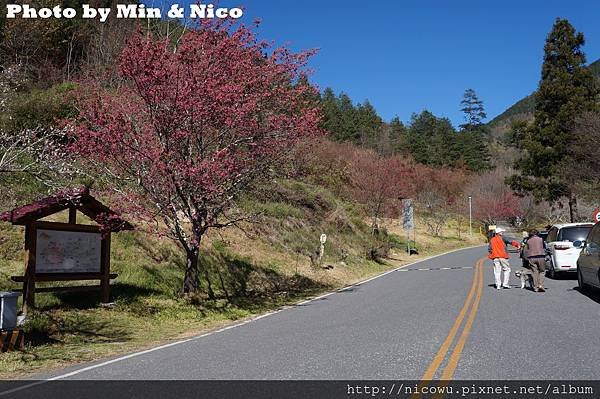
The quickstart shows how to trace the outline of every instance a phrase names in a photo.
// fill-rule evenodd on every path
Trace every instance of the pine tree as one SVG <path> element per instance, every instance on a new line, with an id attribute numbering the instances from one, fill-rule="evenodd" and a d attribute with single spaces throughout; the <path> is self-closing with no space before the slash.
<path id="1" fill-rule="evenodd" d="M 464 113 L 465 123 L 460 126 L 461 130 L 457 139 L 458 143 L 458 149 L 466 166 L 471 170 L 477 171 L 491 169 L 489 148 L 486 142 L 488 138 L 488 131 L 483 122 L 487 116 L 484 108 L 483 101 L 479 99 L 476 93 L 473 89 L 467 89 L 464 94 L 461 104 L 461 111 Z"/>
<path id="2" fill-rule="evenodd" d="M 457 148 L 456 133 L 450 121 L 446 118 L 439 118 L 428 111 L 424 111 L 420 114 L 413 114 L 410 126 L 406 134 L 407 138 L 406 143 L 409 151 L 413 156 L 417 162 L 434 166 L 454 166 L 459 158 Z"/>
<path id="3" fill-rule="evenodd" d="M 491 169 L 492 167 L 490 160 L 491 158 L 489 148 L 481 131 L 473 130 L 467 130 L 459 132 L 457 139 L 458 150 L 464 163 L 469 170 L 476 171 L 483 171 Z"/>
<path id="4" fill-rule="evenodd" d="M 328 132 L 330 137 L 335 140 L 339 140 L 339 137 L 341 129 L 341 112 L 339 108 L 337 97 L 331 88 L 326 88 L 321 97 L 321 106 L 323 113 L 322 127 Z"/>
<path id="5" fill-rule="evenodd" d="M 356 110 L 356 126 L 358 137 L 358 143 L 363 146 L 372 148 L 376 147 L 378 139 L 382 132 L 383 125 L 383 121 L 369 101 L 367 99 L 363 104 L 359 104 Z"/>
<path id="6" fill-rule="evenodd" d="M 541 78 L 535 99 L 536 103 L 533 123 L 526 130 L 519 145 L 525 155 L 516 162 L 515 166 L 519 173 L 510 177 L 508 181 L 513 189 L 522 193 L 532 193 L 536 198 L 554 202 L 564 198 L 568 198 L 571 220 L 578 220 L 576 184 L 577 180 L 573 176 L 571 149 L 574 144 L 572 131 L 575 120 L 580 114 L 595 107 L 598 90 L 595 80 L 585 65 L 587 61 L 581 47 L 585 44 L 584 34 L 575 30 L 568 20 L 558 18 L 546 40 Z"/>
<path id="7" fill-rule="evenodd" d="M 336 136 L 336 141 L 350 141 L 354 143 L 358 143 L 359 139 L 357 124 L 357 111 L 349 96 L 345 93 L 340 93 L 338 100 L 338 105 L 340 113 L 340 121 L 339 130 Z"/>
<path id="8" fill-rule="evenodd" d="M 343 92 L 337 97 L 331 88 L 326 88 L 321 97 L 321 107 L 324 115 L 322 123 L 322 127 L 328 131 L 331 139 L 338 142 L 351 142 L 355 144 L 370 148 L 379 149 L 386 126 L 381 118 L 368 100 L 363 103 L 355 106 L 349 96 Z M 384 151 L 390 150 L 385 147 Z"/>
<path id="9" fill-rule="evenodd" d="M 397 115 L 390 121 L 389 128 L 389 138 L 391 149 L 391 153 L 396 154 L 400 153 L 405 152 L 405 142 L 406 128 Z"/>
<path id="10" fill-rule="evenodd" d="M 476 93 L 473 89 L 467 89 L 464 94 L 461 103 L 462 108 L 461 109 L 465 116 L 465 123 L 459 127 L 462 129 L 470 129 L 470 128 L 483 126 L 483 121 L 487 116 L 485 112 L 483 102 L 478 97 Z"/>

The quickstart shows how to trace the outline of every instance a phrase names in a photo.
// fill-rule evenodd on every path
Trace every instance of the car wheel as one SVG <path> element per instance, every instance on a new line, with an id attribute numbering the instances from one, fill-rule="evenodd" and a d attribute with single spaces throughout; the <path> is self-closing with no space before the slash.
<path id="1" fill-rule="evenodd" d="M 589 291 L 589 286 L 584 282 L 582 273 L 580 268 L 578 266 L 577 270 L 578 284 L 580 292 L 584 292 L 584 293 Z"/>

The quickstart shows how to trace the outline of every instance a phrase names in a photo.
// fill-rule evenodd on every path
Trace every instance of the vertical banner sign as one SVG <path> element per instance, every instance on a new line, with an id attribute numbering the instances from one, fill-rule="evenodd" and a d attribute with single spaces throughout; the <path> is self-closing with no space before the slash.
<path id="1" fill-rule="evenodd" d="M 403 226 L 404 230 L 408 231 L 412 231 L 414 228 L 414 208 L 412 199 L 403 199 L 402 202 L 403 208 L 402 212 L 403 218 Z"/>

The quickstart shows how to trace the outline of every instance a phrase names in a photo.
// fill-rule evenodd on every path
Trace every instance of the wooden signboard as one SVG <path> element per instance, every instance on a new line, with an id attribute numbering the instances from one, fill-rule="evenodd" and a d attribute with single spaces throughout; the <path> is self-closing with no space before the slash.
<path id="1" fill-rule="evenodd" d="M 35 255 L 36 262 L 35 266 L 36 276 L 43 274 L 101 273 L 101 248 L 102 240 L 101 233 L 95 229 L 88 229 L 83 226 L 70 227 L 67 231 L 62 226 L 37 222 L 36 226 Z"/>
<path id="2" fill-rule="evenodd" d="M 25 248 L 27 253 L 26 268 L 24 279 L 23 295 L 26 304 L 33 306 L 35 302 L 34 294 L 36 281 L 100 280 L 101 301 L 109 302 L 109 286 L 111 277 L 110 272 L 110 233 L 103 237 L 98 226 L 36 221 L 26 226 Z M 85 287 L 64 287 L 73 290 L 87 288 Z"/>
<path id="3" fill-rule="evenodd" d="M 23 282 L 24 312 L 35 303 L 35 292 L 58 291 L 79 291 L 100 288 L 102 302 L 108 302 L 110 298 L 110 280 L 117 276 L 110 273 L 110 259 L 111 233 L 127 230 L 132 230 L 133 226 L 92 196 L 87 187 L 63 191 L 57 194 L 0 214 L 0 220 L 25 227 L 25 245 L 26 255 L 24 276 L 12 276 L 12 281 Z M 100 286 L 90 286 L 46 287 L 35 289 L 36 281 L 69 281 L 71 280 L 100 280 Z M 47 222 L 39 220 L 68 209 L 68 223 Z M 98 224 L 94 225 L 77 224 L 77 215 L 79 211 Z"/>

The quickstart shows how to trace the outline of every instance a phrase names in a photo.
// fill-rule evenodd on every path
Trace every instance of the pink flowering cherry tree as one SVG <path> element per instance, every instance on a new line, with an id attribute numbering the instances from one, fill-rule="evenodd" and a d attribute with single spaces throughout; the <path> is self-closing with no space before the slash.
<path id="1" fill-rule="evenodd" d="M 182 289 L 183 294 L 198 292 L 201 273 L 206 271 L 199 263 L 200 243 L 207 230 L 232 225 L 241 219 L 232 210 L 237 197 L 260 179 L 266 177 L 287 151 L 299 141 L 319 133 L 320 111 L 311 100 L 317 91 L 313 86 L 297 83 L 307 72 L 307 62 L 314 51 L 293 53 L 286 47 L 275 48 L 257 39 L 251 28 L 226 23 L 205 25 L 184 35 L 175 47 L 169 40 L 158 40 L 140 33 L 132 37 L 120 57 L 119 72 L 126 83 L 116 89 L 106 89 L 95 83 L 82 83 L 78 97 L 79 117 L 72 123 L 73 137 L 72 149 L 92 171 L 108 179 L 112 194 L 117 196 L 123 210 L 141 220 L 155 232 L 167 235 L 176 241 L 185 252 L 187 260 Z"/>

